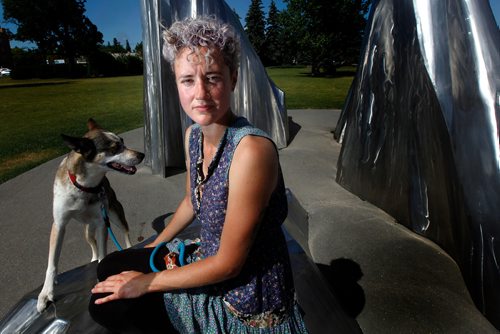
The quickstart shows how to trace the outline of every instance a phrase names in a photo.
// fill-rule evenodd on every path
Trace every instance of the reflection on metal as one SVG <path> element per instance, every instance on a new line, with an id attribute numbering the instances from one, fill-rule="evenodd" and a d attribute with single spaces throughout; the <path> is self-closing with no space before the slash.
<path id="1" fill-rule="evenodd" d="M 67 332 L 69 328 L 69 323 L 63 320 L 59 319 L 56 319 L 50 323 L 47 327 L 42 330 L 41 334 L 60 334 L 67 333 Z"/>
<path id="2" fill-rule="evenodd" d="M 337 181 L 352 192 L 384 209 L 408 228 L 436 242 L 452 256 L 458 264 L 476 305 L 496 327 L 500 328 L 500 166 L 499 132 L 500 100 L 500 34 L 487 0 L 379 0 L 372 5 L 359 67 L 335 133 L 337 139 L 342 137 L 343 145 L 338 167 Z"/>
<path id="3" fill-rule="evenodd" d="M 28 328 L 32 325 L 38 315 L 37 308 L 36 310 L 37 299 L 29 299 L 23 303 L 19 304 L 14 310 L 11 317 L 6 322 L 5 326 L 1 328 L 0 334 L 19 333 L 23 333 Z"/>
<path id="4" fill-rule="evenodd" d="M 284 103 L 284 95 L 268 77 L 264 68 L 248 40 L 238 19 L 230 7 L 222 0 L 141 0 L 142 11 L 144 71 L 145 142 L 146 162 L 155 174 L 167 174 L 169 168 L 184 167 L 183 135 L 185 130 L 191 123 L 180 107 L 173 74 L 169 64 L 161 57 L 161 25 L 168 27 L 176 20 L 203 15 L 214 15 L 221 20 L 229 23 L 239 32 L 241 39 L 241 54 L 238 83 L 233 95 L 232 106 L 234 112 L 238 115 L 244 116 L 257 127 L 269 133 L 280 149 L 286 146 L 288 136 L 287 115 Z"/>
<path id="5" fill-rule="evenodd" d="M 92 263 L 76 268 L 57 276 L 58 283 L 55 288 L 55 303 L 50 304 L 42 313 L 38 313 L 36 307 L 38 294 L 41 290 L 41 286 L 37 289 L 27 294 L 15 305 L 8 312 L 3 319 L 0 320 L 0 334 L 10 334 L 15 333 L 34 334 L 93 333 L 107 334 L 108 331 L 93 321 L 90 316 L 87 310 L 90 297 L 90 289 L 97 283 L 96 270 L 97 261 Z"/>

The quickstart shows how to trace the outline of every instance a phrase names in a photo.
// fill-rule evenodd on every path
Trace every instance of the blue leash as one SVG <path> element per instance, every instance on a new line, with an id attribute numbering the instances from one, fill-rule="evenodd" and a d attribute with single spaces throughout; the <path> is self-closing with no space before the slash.
<path id="1" fill-rule="evenodd" d="M 123 249 L 120 245 L 115 236 L 111 228 L 109 217 L 107 213 L 106 206 L 105 208 L 104 202 L 101 202 L 101 213 L 109 234 L 110 235 L 113 242 L 119 251 L 122 251 Z"/>
<path id="2" fill-rule="evenodd" d="M 105 206 L 104 201 L 101 201 L 101 214 L 107 228 L 109 234 L 113 242 L 118 250 L 121 251 L 123 250 L 112 230 L 110 223 L 109 217 Z M 167 242 L 163 242 L 158 244 L 150 255 L 149 264 L 153 272 L 161 272 L 155 265 L 153 260 L 159 249 L 163 246 L 167 244 Z M 179 258 L 178 258 L 180 266 L 186 265 L 185 258 L 185 250 L 186 246 L 183 241 L 178 244 Z M 102 195 L 104 198 L 105 194 Z"/>
<path id="3" fill-rule="evenodd" d="M 154 262 L 154 258 L 157 253 L 159 249 L 167 244 L 167 242 L 161 242 L 161 243 L 157 245 L 151 254 L 149 260 L 150 268 L 151 268 L 153 272 L 159 272 L 162 270 L 160 270 L 155 266 Z M 178 261 L 179 259 L 179 264 L 181 267 L 186 265 L 185 257 L 186 247 L 185 243 L 182 240 L 178 245 L 177 247 L 179 252 Z M 199 242 L 195 244 L 199 245 Z"/>
<path id="4" fill-rule="evenodd" d="M 113 242 L 118 250 L 122 251 L 123 249 L 116 238 L 111 228 L 109 217 L 104 202 L 105 194 L 103 190 L 101 193 L 102 198 L 101 199 L 101 214 L 107 228 L 109 234 Z M 155 265 L 153 260 L 159 249 L 163 246 L 167 244 L 167 242 L 163 242 L 158 244 L 153 251 L 150 256 L 149 263 L 151 268 L 153 272 L 161 272 Z M 186 246 L 183 241 L 178 244 L 179 258 L 178 258 L 180 266 L 186 265 L 185 258 L 185 250 Z"/>
<path id="5" fill-rule="evenodd" d="M 167 244 L 167 242 L 162 242 L 156 246 L 150 256 L 149 262 L 150 268 L 151 268 L 153 272 L 160 272 L 160 270 L 155 266 L 154 262 L 154 258 L 157 253 L 159 249 Z"/>
<path id="6" fill-rule="evenodd" d="M 115 245 L 119 251 L 122 251 L 123 249 L 118 242 L 112 230 L 106 208 L 105 203 L 106 197 L 106 193 L 105 189 L 103 185 L 103 181 L 96 187 L 86 187 L 79 184 L 76 179 L 76 176 L 69 171 L 68 170 L 68 175 L 73 185 L 81 191 L 94 194 L 98 194 L 98 198 L 100 199 L 101 203 L 101 214 L 107 228 L 108 232 L 112 239 Z"/>

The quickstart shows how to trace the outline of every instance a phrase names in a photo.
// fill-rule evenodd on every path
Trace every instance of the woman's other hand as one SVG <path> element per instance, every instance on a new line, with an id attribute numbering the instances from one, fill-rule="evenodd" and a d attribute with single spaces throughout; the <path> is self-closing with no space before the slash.
<path id="1" fill-rule="evenodd" d="M 111 293 L 110 295 L 96 300 L 95 304 L 102 304 L 113 300 L 135 298 L 142 296 L 147 292 L 148 282 L 147 275 L 136 271 L 125 271 L 117 275 L 110 276 L 104 281 L 97 283 L 91 291 L 93 293 Z"/>

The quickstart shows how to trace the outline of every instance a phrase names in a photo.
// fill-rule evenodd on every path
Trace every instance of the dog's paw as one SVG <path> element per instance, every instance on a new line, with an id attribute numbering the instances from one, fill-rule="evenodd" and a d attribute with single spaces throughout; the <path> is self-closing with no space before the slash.
<path id="1" fill-rule="evenodd" d="M 46 293 L 42 291 L 39 295 L 38 297 L 37 306 L 37 311 L 40 313 L 42 313 L 46 308 L 48 304 L 48 303 L 53 301 L 53 294 L 51 293 Z"/>

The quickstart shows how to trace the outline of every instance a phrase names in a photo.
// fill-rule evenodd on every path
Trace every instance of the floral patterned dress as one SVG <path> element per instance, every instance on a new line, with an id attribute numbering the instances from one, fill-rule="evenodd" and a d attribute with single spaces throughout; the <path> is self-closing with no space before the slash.
<path id="1" fill-rule="evenodd" d="M 165 293 L 164 300 L 172 324 L 182 333 L 308 333 L 295 300 L 292 273 L 286 243 L 281 226 L 287 214 L 287 202 L 283 180 L 280 169 L 278 185 L 272 195 L 269 203 L 244 267 L 237 277 L 218 284 L 194 289 L 181 290 Z M 228 128 L 220 142 L 217 151 L 210 165 L 207 176 L 201 175 L 199 166 L 202 161 L 202 132 L 198 125 L 193 125 L 189 140 L 190 174 L 192 201 L 196 216 L 201 223 L 200 240 L 201 258 L 215 255 L 218 249 L 225 217 L 229 190 L 228 186 L 229 170 L 234 152 L 241 139 L 248 135 L 268 137 L 264 132 L 251 126 L 245 118 L 239 117 Z M 200 187 L 204 189 L 201 197 Z"/>

